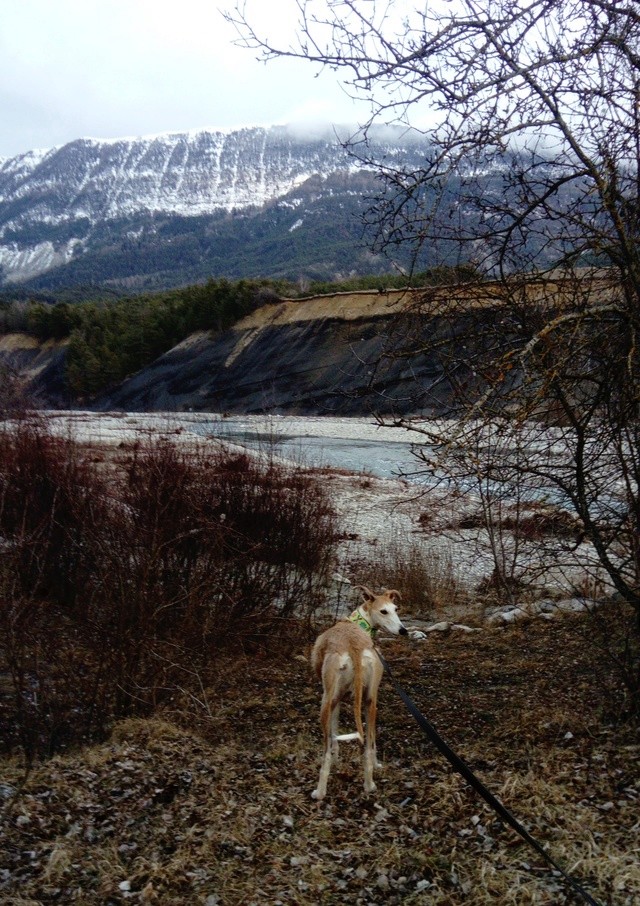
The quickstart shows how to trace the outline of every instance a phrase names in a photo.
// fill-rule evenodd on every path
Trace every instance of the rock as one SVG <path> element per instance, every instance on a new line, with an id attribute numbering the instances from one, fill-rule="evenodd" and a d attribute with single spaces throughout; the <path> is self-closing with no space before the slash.
<path id="1" fill-rule="evenodd" d="M 0 783 L 0 800 L 9 800 L 15 796 L 17 792 L 17 788 L 7 783 Z"/>
<path id="2" fill-rule="evenodd" d="M 506 623 L 510 623 L 515 622 L 523 618 L 527 615 L 525 611 L 519 608 L 515 608 L 508 611 L 503 614 L 503 621 Z"/>
<path id="3" fill-rule="evenodd" d="M 418 629 L 409 630 L 409 634 L 412 639 L 419 640 L 426 638 L 426 634 L 434 632 L 441 632 L 458 631 L 467 633 L 471 633 L 481 631 L 480 629 L 470 627 L 464 624 L 452 623 L 448 621 L 441 621 L 429 626 L 425 626 L 423 630 L 416 630 Z"/>
<path id="4" fill-rule="evenodd" d="M 334 582 L 341 584 L 346 584 L 350 585 L 352 584 L 350 579 L 344 576 L 338 572 L 334 572 L 331 577 Z"/>
<path id="5" fill-rule="evenodd" d="M 542 600 L 535 603 L 535 609 L 537 613 L 542 614 L 553 614 L 556 610 L 556 602 L 549 600 Z"/>
<path id="6" fill-rule="evenodd" d="M 588 602 L 582 598 L 573 598 L 557 602 L 556 607 L 558 611 L 566 613 L 577 613 L 584 612 L 589 610 L 592 602 Z"/>

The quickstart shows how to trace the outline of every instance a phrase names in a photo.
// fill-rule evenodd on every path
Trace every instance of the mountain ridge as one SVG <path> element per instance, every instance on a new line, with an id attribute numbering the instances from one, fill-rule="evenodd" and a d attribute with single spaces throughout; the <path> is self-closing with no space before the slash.
<path id="1" fill-rule="evenodd" d="M 142 241 L 163 247 L 162 237 L 157 238 L 158 222 L 175 221 L 177 232 L 188 232 L 194 218 L 221 220 L 232 217 L 269 223 L 270 206 L 277 204 L 302 213 L 317 201 L 317 181 L 331 183 L 326 192 L 336 203 L 327 218 L 339 228 L 362 208 L 364 196 L 357 181 L 368 174 L 368 190 L 373 190 L 372 171 L 346 151 L 334 133 L 318 130 L 304 137 L 297 127 L 273 126 L 226 130 L 196 130 L 130 139 L 79 139 L 51 149 L 37 149 L 0 161 L 0 264 L 7 284 L 23 283 L 69 265 L 85 256 L 98 256 L 104 265 L 104 251 Z M 377 152 L 390 160 L 418 162 L 423 152 L 418 137 L 386 129 L 370 136 Z M 296 215 L 287 226 L 292 231 L 302 227 L 305 218 Z M 339 196 L 344 196 L 347 216 L 341 220 Z M 268 275 L 269 261 L 259 266 Z M 331 261 L 325 271 L 332 275 Z M 74 280 L 73 267 L 67 277 Z M 99 280 L 111 278 L 107 272 Z"/>

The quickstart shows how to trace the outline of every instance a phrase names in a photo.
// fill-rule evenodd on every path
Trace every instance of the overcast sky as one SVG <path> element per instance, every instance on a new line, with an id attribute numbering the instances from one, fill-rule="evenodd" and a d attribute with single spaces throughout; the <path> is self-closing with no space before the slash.
<path id="1" fill-rule="evenodd" d="M 312 65 L 280 59 L 266 65 L 255 60 L 255 52 L 233 46 L 234 31 L 223 19 L 218 8 L 230 6 L 229 0 L 7 0 L 0 0 L 0 157 L 10 157 L 34 148 L 50 148 L 80 137 L 111 138 L 137 136 L 194 129 L 311 121 L 351 123 L 366 117 L 344 93 L 335 74 L 326 71 L 317 77 Z M 290 0 L 263 0 L 254 6 L 273 23 L 292 9 Z M 281 20 L 283 33 L 294 25 L 290 14 Z"/>

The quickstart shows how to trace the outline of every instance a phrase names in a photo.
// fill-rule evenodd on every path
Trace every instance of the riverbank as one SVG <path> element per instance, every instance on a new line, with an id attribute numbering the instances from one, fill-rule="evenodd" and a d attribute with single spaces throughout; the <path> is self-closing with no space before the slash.
<path id="1" fill-rule="evenodd" d="M 51 431 L 95 448 L 96 455 L 128 445 L 152 440 L 170 440 L 185 448 L 194 445 L 234 448 L 302 465 L 321 474 L 339 514 L 342 537 L 337 574 L 352 583 L 391 585 L 394 579 L 389 563 L 402 556 L 406 565 L 405 583 L 413 571 L 415 616 L 443 621 L 502 619 L 509 621 L 541 615 L 550 619 L 557 610 L 577 610 L 596 605 L 614 592 L 589 541 L 576 545 L 566 534 L 566 521 L 553 506 L 506 501 L 501 509 L 505 528 L 487 529 L 483 501 L 471 491 L 463 496 L 422 475 L 411 452 L 413 438 L 402 428 L 382 426 L 370 419 L 285 416 L 227 416 L 211 413 L 107 413 L 51 411 L 43 414 Z M 490 593 L 497 559 L 514 570 L 514 593 L 504 602 Z M 445 420 L 433 420 L 427 425 L 442 433 L 452 430 Z M 437 576 L 436 588 L 421 588 L 429 574 Z"/>

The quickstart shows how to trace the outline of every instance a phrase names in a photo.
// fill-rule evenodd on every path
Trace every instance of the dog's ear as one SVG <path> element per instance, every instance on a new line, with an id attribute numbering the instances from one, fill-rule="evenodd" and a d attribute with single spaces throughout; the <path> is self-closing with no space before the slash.
<path id="1" fill-rule="evenodd" d="M 374 600 L 376 596 L 366 586 L 358 585 L 353 587 L 361 591 L 363 598 L 365 602 L 370 602 Z"/>
<path id="2" fill-rule="evenodd" d="M 385 594 L 393 601 L 402 599 L 400 592 L 394 589 L 390 590 L 385 590 L 384 594 Z"/>

